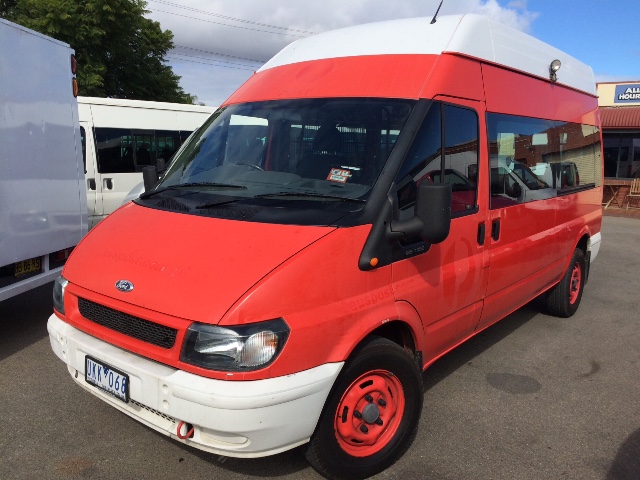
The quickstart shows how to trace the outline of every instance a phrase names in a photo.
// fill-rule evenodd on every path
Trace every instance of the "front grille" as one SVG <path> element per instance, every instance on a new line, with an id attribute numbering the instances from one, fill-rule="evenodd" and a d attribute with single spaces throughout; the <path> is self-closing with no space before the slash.
<path id="1" fill-rule="evenodd" d="M 145 342 L 167 349 L 172 348 L 175 342 L 177 331 L 178 330 L 168 327 L 106 307 L 82 298 L 78 298 L 79 311 L 84 318 L 110 329 Z"/>

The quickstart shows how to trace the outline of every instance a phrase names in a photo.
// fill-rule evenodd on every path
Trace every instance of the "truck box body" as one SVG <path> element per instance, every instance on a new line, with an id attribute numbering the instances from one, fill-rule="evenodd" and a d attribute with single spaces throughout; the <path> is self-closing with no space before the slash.
<path id="1" fill-rule="evenodd" d="M 52 280 L 59 275 L 68 249 L 76 245 L 87 231 L 86 196 L 79 131 L 77 103 L 73 95 L 71 60 L 73 51 L 68 45 L 22 27 L 0 19 L 0 43 L 2 47 L 0 58 L 0 183 L 0 299 L 4 299 Z"/>
<path id="2" fill-rule="evenodd" d="M 80 386 L 137 420 L 181 442 L 216 454 L 257 458 L 308 443 L 307 459 L 328 478 L 365 478 L 386 469 L 402 453 L 415 435 L 422 406 L 422 372 L 442 355 L 538 296 L 554 315 L 568 317 L 577 312 L 591 261 L 597 256 L 601 242 L 602 150 L 593 77 L 590 68 L 553 47 L 479 15 L 460 15 L 376 23 L 324 33 L 295 42 L 276 55 L 230 97 L 177 153 L 158 185 L 101 222 L 75 251 L 55 289 L 55 311 L 48 322 L 52 347 Z M 580 182 L 547 185 L 530 168 L 542 162 L 562 166 L 569 160 L 580 171 Z M 93 258 L 101 263 L 102 275 L 89 274 L 82 266 Z"/>

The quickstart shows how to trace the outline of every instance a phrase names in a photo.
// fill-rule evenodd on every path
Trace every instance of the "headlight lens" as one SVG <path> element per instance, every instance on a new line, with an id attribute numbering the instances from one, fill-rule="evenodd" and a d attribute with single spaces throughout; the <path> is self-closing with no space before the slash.
<path id="1" fill-rule="evenodd" d="M 289 335 L 289 329 L 284 319 L 276 319 L 254 324 L 230 327 L 222 327 L 195 323 L 190 326 L 186 333 L 181 356 L 181 361 L 211 370 L 234 371 L 245 371 L 263 368 L 274 360 L 282 349 Z"/>
<path id="2" fill-rule="evenodd" d="M 65 291 L 68 281 L 64 277 L 60 276 L 54 281 L 53 294 L 53 305 L 55 310 L 64 315 L 65 314 L 64 305 L 64 297 Z"/>

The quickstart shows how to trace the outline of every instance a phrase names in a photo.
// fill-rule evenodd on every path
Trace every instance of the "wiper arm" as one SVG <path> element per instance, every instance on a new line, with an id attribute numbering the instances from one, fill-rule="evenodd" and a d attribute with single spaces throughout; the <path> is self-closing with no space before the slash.
<path id="1" fill-rule="evenodd" d="M 206 209 L 213 208 L 233 203 L 237 202 L 242 199 L 238 198 L 232 198 L 234 199 L 218 202 L 214 202 L 204 203 L 196 206 L 195 209 Z M 243 201 L 247 198 L 242 198 Z"/>
<path id="2" fill-rule="evenodd" d="M 359 203 L 365 203 L 365 200 L 345 197 L 334 195 L 328 195 L 312 192 L 281 192 L 277 193 L 260 194 L 252 197 L 235 198 L 230 200 L 219 202 L 204 203 L 195 207 L 197 209 L 204 209 L 217 207 L 237 202 L 241 200 L 247 201 L 253 198 L 291 197 L 293 196 L 302 197 L 310 197 L 314 198 L 336 200 Z"/>
<path id="3" fill-rule="evenodd" d="M 335 195 L 318 193 L 314 192 L 281 192 L 277 193 L 270 193 L 258 195 L 253 198 L 288 197 L 296 196 L 299 197 L 308 197 L 322 199 L 338 200 L 343 201 L 359 203 L 365 203 L 367 201 L 359 198 L 352 198 Z"/>
<path id="4" fill-rule="evenodd" d="M 192 182 L 190 183 L 186 183 L 173 185 L 154 190 L 141 194 L 139 198 L 144 199 L 150 198 L 150 197 L 168 190 L 179 190 L 183 187 L 195 187 L 199 186 L 212 187 L 220 189 L 247 189 L 247 187 L 241 185 L 220 183 L 206 182 Z"/>

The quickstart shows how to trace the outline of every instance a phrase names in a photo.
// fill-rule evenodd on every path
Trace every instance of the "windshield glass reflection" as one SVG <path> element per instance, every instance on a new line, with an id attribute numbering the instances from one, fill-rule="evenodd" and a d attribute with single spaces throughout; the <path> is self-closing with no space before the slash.
<path id="1" fill-rule="evenodd" d="M 227 194 L 239 198 L 276 198 L 280 200 L 365 201 L 381 171 L 415 102 L 395 99 L 300 99 L 231 105 L 216 112 L 190 139 L 173 161 L 156 190 L 184 190 L 214 193 L 218 196 Z"/>

